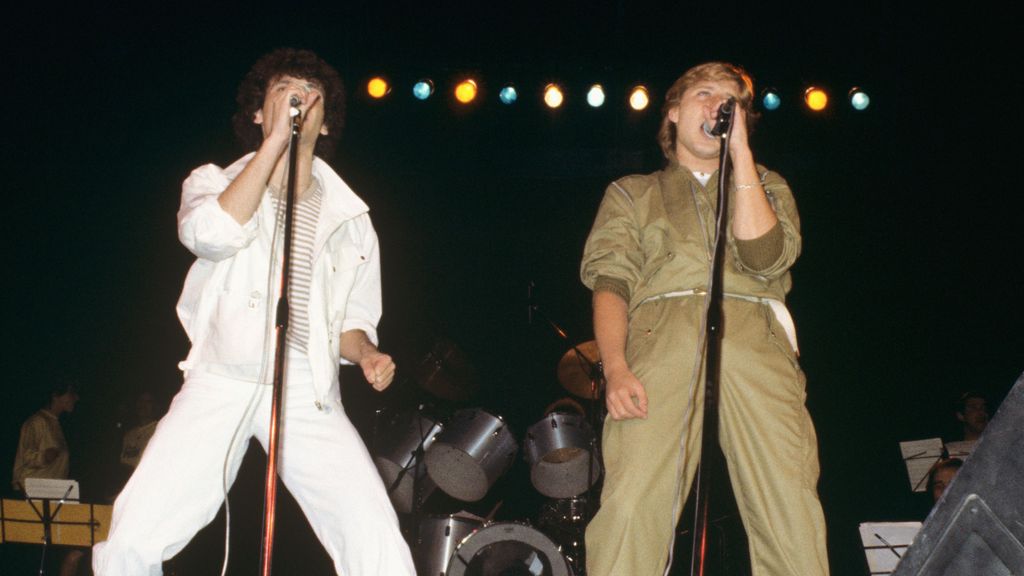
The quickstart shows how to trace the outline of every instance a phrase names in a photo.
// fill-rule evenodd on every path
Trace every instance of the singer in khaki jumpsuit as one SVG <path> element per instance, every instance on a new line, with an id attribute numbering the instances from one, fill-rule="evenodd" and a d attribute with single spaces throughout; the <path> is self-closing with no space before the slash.
<path id="1" fill-rule="evenodd" d="M 790 189 L 782 177 L 754 163 L 746 140 L 746 114 L 752 98 L 752 84 L 743 70 L 718 62 L 692 68 L 668 91 L 660 140 L 670 166 L 655 174 L 629 176 L 612 183 L 605 194 L 584 251 L 581 272 L 583 282 L 594 291 L 595 332 L 605 367 L 609 416 L 604 431 L 605 482 L 600 511 L 588 527 L 586 538 L 589 576 L 657 576 L 667 569 L 673 534 L 700 457 L 703 392 L 703 321 L 713 245 L 719 142 L 705 132 L 706 123 L 714 124 L 720 104 L 730 96 L 738 100 L 729 152 L 733 164 L 724 283 L 725 290 L 720 405 L 720 439 L 749 541 L 753 576 L 782 575 L 809 576 L 828 575 L 824 520 L 816 488 L 819 473 L 816 436 L 805 405 L 805 380 L 797 360 L 795 332 L 783 300 L 790 287 L 789 270 L 800 252 L 799 219 Z"/>

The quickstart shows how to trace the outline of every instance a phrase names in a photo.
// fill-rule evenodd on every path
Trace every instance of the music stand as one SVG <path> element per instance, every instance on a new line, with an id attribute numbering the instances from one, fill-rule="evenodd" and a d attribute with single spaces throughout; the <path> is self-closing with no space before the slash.
<path id="1" fill-rule="evenodd" d="M 0 543 L 43 544 L 43 549 L 39 572 L 42 573 L 46 552 L 50 544 L 75 547 L 89 547 L 106 539 L 112 515 L 112 506 L 77 503 L 78 483 L 72 480 L 46 480 L 40 483 L 35 479 L 26 479 L 26 491 L 29 496 L 27 500 L 3 499 L 0 503 Z"/>

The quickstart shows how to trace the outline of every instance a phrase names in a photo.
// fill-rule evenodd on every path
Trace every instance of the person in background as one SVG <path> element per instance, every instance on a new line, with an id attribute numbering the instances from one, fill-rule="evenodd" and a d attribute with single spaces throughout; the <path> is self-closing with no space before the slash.
<path id="1" fill-rule="evenodd" d="M 39 478 L 68 479 L 70 456 L 67 444 L 59 419 L 62 414 L 73 412 L 79 399 L 77 384 L 64 380 L 49 391 L 45 405 L 22 424 L 13 470 L 12 486 L 17 490 L 23 490 L 25 478 Z"/>
<path id="2" fill-rule="evenodd" d="M 45 405 L 22 424 L 13 470 L 12 486 L 15 490 L 23 491 L 26 478 L 65 479 L 69 478 L 70 456 L 67 443 L 59 420 L 61 415 L 73 412 L 79 399 L 77 383 L 67 380 L 61 380 L 49 391 Z M 85 553 L 84 549 L 70 548 L 63 552 L 60 567 L 60 576 L 74 576 Z"/>
<path id="3" fill-rule="evenodd" d="M 986 398 L 978 392 L 968 391 L 961 395 L 957 402 L 956 417 L 962 427 L 963 441 L 976 441 L 980 438 L 988 424 L 990 418 Z"/>
<path id="4" fill-rule="evenodd" d="M 155 430 L 159 419 L 156 399 L 153 393 L 149 391 L 142 391 L 136 399 L 134 409 L 133 427 L 126 431 L 123 438 L 119 461 L 122 466 L 127 467 L 133 470 L 137 466 L 143 452 Z"/>
<path id="5" fill-rule="evenodd" d="M 927 492 L 932 496 L 933 504 L 938 502 L 938 501 L 963 465 L 963 461 L 957 458 L 942 459 L 934 465 L 928 476 L 927 488 Z"/>

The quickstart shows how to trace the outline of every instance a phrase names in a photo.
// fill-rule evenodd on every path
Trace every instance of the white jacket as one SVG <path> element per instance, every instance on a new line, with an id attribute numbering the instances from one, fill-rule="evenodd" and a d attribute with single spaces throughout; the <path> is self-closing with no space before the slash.
<path id="1" fill-rule="evenodd" d="M 283 241 L 277 243 L 273 278 L 270 273 L 270 253 L 274 241 L 275 207 L 268 193 L 249 222 L 241 226 L 223 210 L 217 199 L 253 156 L 249 154 L 224 169 L 211 164 L 197 168 L 184 182 L 181 205 L 178 214 L 178 231 L 181 242 L 198 257 L 188 273 L 177 307 L 178 316 L 193 346 L 187 358 L 178 366 L 183 370 L 210 370 L 256 381 L 262 371 L 266 383 L 272 378 L 273 314 L 280 288 L 280 272 Z M 377 238 L 364 203 L 324 161 L 314 157 L 312 174 L 319 182 L 323 195 L 314 246 L 313 277 L 310 289 L 308 354 L 319 406 L 328 394 L 336 394 L 338 365 L 345 360 L 340 357 L 340 333 L 356 329 L 364 331 L 372 342 L 377 343 L 376 327 L 381 315 L 380 265 Z"/>

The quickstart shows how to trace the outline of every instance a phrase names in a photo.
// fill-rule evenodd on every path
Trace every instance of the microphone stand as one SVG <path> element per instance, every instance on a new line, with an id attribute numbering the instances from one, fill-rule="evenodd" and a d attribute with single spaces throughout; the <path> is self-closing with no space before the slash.
<path id="1" fill-rule="evenodd" d="M 720 132 L 717 127 L 711 133 L 720 137 L 720 154 L 716 219 L 715 249 L 712 261 L 711 283 L 708 289 L 709 302 L 707 310 L 705 340 L 705 391 L 703 411 L 701 454 L 695 481 L 694 525 L 691 555 L 691 576 L 703 576 L 705 572 L 705 558 L 707 551 L 707 528 L 709 516 L 710 489 L 713 482 L 714 460 L 718 458 L 714 450 L 719 442 L 719 393 L 723 324 L 723 280 L 725 241 L 728 222 L 727 190 L 729 162 L 728 149 L 732 125 L 731 114 L 727 126 L 723 126 Z"/>
<path id="2" fill-rule="evenodd" d="M 282 410 L 287 346 L 286 337 L 289 324 L 290 309 L 288 299 L 288 292 L 290 285 L 291 252 L 297 180 L 297 155 L 302 119 L 301 113 L 293 116 L 292 121 L 288 160 L 288 182 L 287 186 L 281 290 L 276 312 L 276 338 L 271 412 L 268 436 L 267 463 L 265 478 L 264 511 L 260 565 L 260 576 L 271 576 L 277 490 L 278 485 L 277 476 L 279 453 L 280 419 Z"/>

